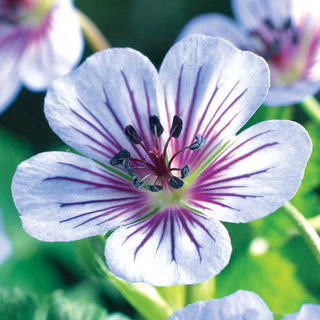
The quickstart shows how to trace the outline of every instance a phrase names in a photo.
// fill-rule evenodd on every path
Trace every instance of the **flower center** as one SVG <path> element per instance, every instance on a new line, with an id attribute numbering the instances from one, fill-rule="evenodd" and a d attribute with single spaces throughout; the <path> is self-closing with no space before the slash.
<path id="1" fill-rule="evenodd" d="M 124 149 L 117 154 L 109 161 L 112 166 L 122 165 L 125 171 L 132 179 L 133 186 L 139 189 L 145 186 L 145 182 L 149 182 L 146 187 L 154 193 L 164 189 L 180 189 L 184 184 L 183 179 L 190 173 L 191 169 L 190 164 L 186 164 L 183 168 L 176 168 L 172 167 L 173 160 L 181 153 L 186 150 L 197 150 L 201 148 L 205 145 L 205 139 L 200 135 L 196 135 L 194 143 L 179 150 L 173 155 L 169 161 L 166 160 L 167 148 L 172 138 L 177 139 L 180 135 L 183 125 L 182 119 L 176 115 L 173 118 L 172 124 L 169 137 L 162 150 L 160 138 L 164 130 L 157 116 L 154 115 L 149 117 L 149 124 L 150 130 L 153 136 L 153 145 L 150 151 L 132 125 L 126 126 L 124 132 L 130 142 L 141 147 L 146 158 L 133 158 L 128 150 Z M 179 172 L 179 177 L 174 173 Z"/>

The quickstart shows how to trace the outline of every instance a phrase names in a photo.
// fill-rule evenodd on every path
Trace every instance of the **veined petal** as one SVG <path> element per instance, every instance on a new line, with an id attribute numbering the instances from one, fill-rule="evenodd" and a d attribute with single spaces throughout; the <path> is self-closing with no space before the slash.
<path id="1" fill-rule="evenodd" d="M 279 1 L 269 0 L 232 0 L 231 3 L 233 13 L 236 18 L 243 26 L 249 30 L 257 28 L 262 23 L 268 19 L 270 22 L 270 20 L 276 25 L 281 24 L 290 17 L 290 13 L 292 0 L 283 0 Z"/>
<path id="2" fill-rule="evenodd" d="M 270 214 L 291 199 L 299 187 L 307 161 L 311 152 L 312 145 L 309 136 L 302 126 L 294 122 L 273 120 L 262 122 L 247 129 L 231 140 L 227 146 L 193 182 L 190 192 L 190 205 L 194 206 L 208 216 L 212 216 L 222 221 L 235 222 L 247 222 Z"/>
<path id="3" fill-rule="evenodd" d="M 236 24 L 234 20 L 228 17 L 221 14 L 215 13 L 206 13 L 195 17 L 188 22 L 183 29 L 179 35 L 177 40 L 179 40 L 191 34 L 202 34 L 210 36 L 215 36 L 223 38 L 229 41 L 239 48 L 246 48 L 250 47 L 249 40 L 244 31 L 241 25 Z"/>
<path id="4" fill-rule="evenodd" d="M 269 86 L 269 71 L 267 65 L 263 59 L 250 52 L 241 51 L 225 40 L 201 35 L 191 35 L 176 43 L 167 54 L 160 69 L 160 79 L 163 86 L 163 95 L 165 108 L 160 110 L 165 128 L 170 128 L 173 115 L 177 114 L 182 118 L 184 125 L 181 136 L 170 143 L 169 156 L 193 142 L 198 133 L 206 139 L 206 146 L 193 154 L 191 150 L 184 152 L 183 156 L 177 157 L 176 164 L 179 168 L 187 163 L 198 165 L 210 157 L 244 125 L 265 99 Z"/>
<path id="5" fill-rule="evenodd" d="M 113 156 L 123 149 L 128 149 L 132 155 L 137 157 L 141 151 L 135 146 L 130 143 L 124 133 L 124 128 L 128 125 L 132 125 L 148 147 L 152 147 L 152 136 L 148 126 L 150 116 L 158 113 L 156 93 L 157 81 L 157 71 L 149 60 L 137 51 L 126 48 L 114 48 L 99 52 L 90 57 L 78 68 L 72 73 L 55 81 L 49 89 L 45 101 L 45 113 L 51 127 L 60 138 L 78 151 L 92 158 L 107 164 Z"/>
<path id="6" fill-rule="evenodd" d="M 180 284 L 190 284 L 203 282 L 220 272 L 225 267 L 229 260 L 231 251 L 231 243 L 227 232 L 223 225 L 216 220 L 199 215 L 185 208 L 175 207 L 168 207 L 158 212 L 152 216 L 135 224 L 117 229 L 107 240 L 105 253 L 107 265 L 114 274 L 130 282 L 145 282 L 155 285 L 162 286 Z"/>
<path id="7" fill-rule="evenodd" d="M 58 76 L 69 73 L 78 63 L 82 55 L 84 46 L 84 42 L 80 26 L 72 0 L 56 0 L 52 8 L 41 24 L 34 29 L 23 57 L 23 64 L 21 68 L 21 81 L 31 90 L 45 90 L 51 82 Z"/>
<path id="8" fill-rule="evenodd" d="M 147 197 L 150 193 L 143 190 L 133 189 L 130 181 L 110 172 L 98 164 L 91 160 L 75 154 L 64 152 L 46 152 L 37 155 L 20 164 L 13 178 L 12 189 L 15 204 L 20 214 L 25 231 L 37 239 L 45 241 L 69 241 L 100 234 L 122 224 L 129 223 L 138 219 L 149 212 L 151 206 Z"/>
<path id="9" fill-rule="evenodd" d="M 221 320 L 242 319 L 253 320 L 257 319 L 262 320 L 273 320 L 273 315 L 272 313 L 264 301 L 256 294 L 254 292 L 242 290 L 239 290 L 234 293 L 219 299 L 212 299 L 208 301 L 200 301 L 189 305 L 182 309 L 175 311 L 167 320 L 188 320 L 192 319 L 203 320 L 212 319 Z"/>
<path id="10" fill-rule="evenodd" d="M 304 304 L 300 309 L 298 312 L 286 316 L 281 320 L 317 320 L 319 319 L 320 311 L 320 305 L 310 304 Z"/>

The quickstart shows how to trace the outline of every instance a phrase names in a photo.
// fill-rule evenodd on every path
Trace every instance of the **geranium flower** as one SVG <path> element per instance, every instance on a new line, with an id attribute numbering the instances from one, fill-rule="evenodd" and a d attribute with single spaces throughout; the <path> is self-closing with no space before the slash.
<path id="1" fill-rule="evenodd" d="M 21 216 L 24 229 L 32 236 L 44 241 L 70 241 L 109 232 L 105 252 L 107 265 L 114 274 L 131 282 L 146 282 L 156 285 L 188 284 L 201 282 L 210 278 L 227 265 L 231 251 L 230 237 L 220 221 L 245 222 L 268 215 L 292 197 L 298 188 L 311 148 L 310 138 L 299 124 L 288 121 L 270 121 L 257 124 L 235 136 L 264 100 L 269 86 L 269 71 L 263 59 L 249 52 L 242 51 L 222 39 L 198 35 L 186 38 L 172 47 L 164 59 L 159 73 L 145 56 L 131 49 L 115 48 L 96 53 L 72 73 L 53 82 L 45 98 L 45 113 L 51 127 L 65 142 L 94 161 L 76 154 L 64 152 L 41 153 L 20 164 L 14 176 L 12 188 L 15 203 Z"/>
<path id="2" fill-rule="evenodd" d="M 71 0 L 0 0 L 0 85 L 1 89 L 0 98 L 0 112 L 3 112 L 8 105 L 13 101 L 20 90 L 22 85 L 33 91 L 40 91 L 46 89 L 53 79 L 60 75 L 68 73 L 72 70 L 79 61 L 82 55 L 84 44 L 80 26 Z"/>
<path id="3" fill-rule="evenodd" d="M 187 320 L 191 319 L 204 320 L 211 319 L 220 320 L 241 319 L 256 320 L 254 319 L 265 320 L 273 320 L 274 318 L 272 313 L 266 304 L 258 295 L 253 292 L 244 290 L 239 290 L 220 299 L 212 299 L 208 301 L 200 301 L 189 305 L 182 309 L 175 311 L 167 320 Z M 315 320 L 319 319 L 320 311 L 320 306 L 313 304 L 304 304 L 301 308 L 299 312 L 285 316 L 282 320 Z"/>
<path id="4" fill-rule="evenodd" d="M 220 14 L 210 13 L 201 15 L 194 18 L 186 25 L 179 37 L 183 37 L 189 34 L 200 33 L 213 36 L 220 36 L 230 41 L 240 48 L 252 51 L 264 57 L 268 63 L 271 73 L 271 88 L 264 104 L 271 106 L 278 106 L 301 102 L 306 98 L 318 92 L 320 88 L 320 7 L 318 1 L 310 0 L 303 1 L 299 0 L 232 0 L 231 2 L 236 21 Z"/>
<path id="5" fill-rule="evenodd" d="M 11 244 L 4 232 L 3 228 L 2 217 L 1 210 L 0 212 L 0 264 L 1 264 L 7 259 L 11 252 Z"/>

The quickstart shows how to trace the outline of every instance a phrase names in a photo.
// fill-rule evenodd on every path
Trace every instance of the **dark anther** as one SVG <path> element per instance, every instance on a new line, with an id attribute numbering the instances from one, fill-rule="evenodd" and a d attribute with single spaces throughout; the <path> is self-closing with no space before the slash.
<path id="1" fill-rule="evenodd" d="M 287 30 L 293 28 L 292 21 L 290 18 L 288 18 L 283 25 L 283 30 Z"/>
<path id="2" fill-rule="evenodd" d="M 137 144 L 139 144 L 142 140 L 142 138 L 138 135 L 136 131 L 132 125 L 127 125 L 129 126 L 126 126 L 124 131 L 126 135 L 132 143 Z"/>
<path id="3" fill-rule="evenodd" d="M 162 134 L 164 130 L 160 122 L 158 117 L 154 115 L 149 117 L 149 121 L 150 129 L 154 136 L 158 137 Z"/>
<path id="4" fill-rule="evenodd" d="M 110 164 L 113 166 L 115 166 L 123 163 L 123 161 L 129 159 L 130 157 L 130 153 L 125 149 L 124 149 L 117 154 L 110 160 Z"/>
<path id="5" fill-rule="evenodd" d="M 127 174 L 132 177 L 136 177 L 137 175 L 132 169 L 129 163 L 129 161 L 125 160 L 124 159 L 123 164 L 124 168 Z"/>
<path id="6" fill-rule="evenodd" d="M 149 185 L 148 188 L 151 192 L 158 192 L 162 190 L 162 186 L 158 185 Z"/>
<path id="7" fill-rule="evenodd" d="M 180 179 L 178 177 L 172 176 L 174 177 L 171 177 L 169 181 L 169 185 L 174 189 L 180 189 L 184 184 L 184 182 Z"/>
<path id="8" fill-rule="evenodd" d="M 175 115 L 173 118 L 172 126 L 170 131 L 170 135 L 175 138 L 178 138 L 181 132 L 183 124 L 182 120 L 179 116 Z"/>
<path id="9" fill-rule="evenodd" d="M 280 49 L 280 40 L 278 39 L 274 39 L 274 41 L 272 42 L 269 54 L 271 57 L 277 54 L 278 54 L 278 53 Z"/>
<path id="10" fill-rule="evenodd" d="M 181 169 L 181 179 L 183 179 L 188 176 L 191 170 L 191 168 L 190 164 L 187 164 L 186 166 Z"/>
<path id="11" fill-rule="evenodd" d="M 268 18 L 264 20 L 264 23 L 269 29 L 274 30 L 275 28 L 275 26 L 273 22 Z"/>
<path id="12" fill-rule="evenodd" d="M 196 138 L 195 136 L 196 141 L 189 146 L 189 149 L 192 150 L 196 150 L 200 149 L 205 145 L 205 141 L 204 137 L 203 137 L 200 135 L 196 135 Z"/>
<path id="13" fill-rule="evenodd" d="M 139 180 L 136 175 L 135 177 L 133 177 L 132 183 L 134 188 L 141 189 L 143 187 L 144 183 L 144 182 Z"/>

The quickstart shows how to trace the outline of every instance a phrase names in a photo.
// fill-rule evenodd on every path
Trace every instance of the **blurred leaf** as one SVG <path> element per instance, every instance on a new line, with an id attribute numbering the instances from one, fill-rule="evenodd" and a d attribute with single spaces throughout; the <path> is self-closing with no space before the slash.
<path id="1" fill-rule="evenodd" d="M 112 282 L 116 288 L 120 291 L 124 298 L 139 312 L 147 319 L 154 320 L 154 319 L 161 320 L 165 320 L 173 311 L 167 303 L 163 299 L 156 289 L 150 285 L 142 283 L 130 283 L 115 276 L 110 272 L 106 265 L 104 257 L 104 250 L 105 240 L 100 236 L 96 237 L 90 238 L 78 242 L 78 254 L 80 262 L 83 266 L 90 274 L 108 281 Z"/>
<path id="2" fill-rule="evenodd" d="M 37 303 L 34 295 L 28 294 L 23 293 L 19 288 L 16 287 L 12 289 L 6 289 L 0 288 L 0 320 L 30 320 L 34 319 L 34 315 L 37 307 Z"/>
<path id="3" fill-rule="evenodd" d="M 51 298 L 49 310 L 47 320 L 103 320 L 108 319 L 107 312 L 105 309 L 98 305 L 94 302 L 86 299 L 73 299 L 66 297 L 63 291 L 59 289 L 59 291 L 54 292 Z"/>

